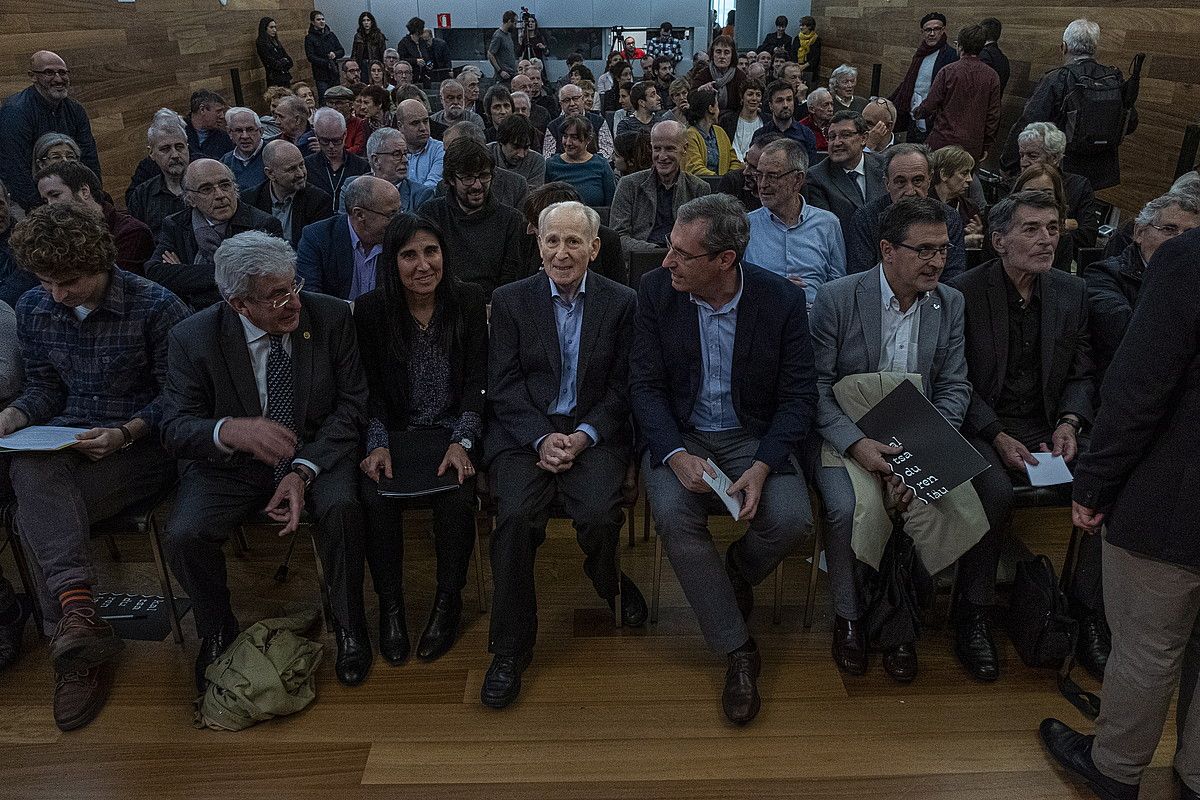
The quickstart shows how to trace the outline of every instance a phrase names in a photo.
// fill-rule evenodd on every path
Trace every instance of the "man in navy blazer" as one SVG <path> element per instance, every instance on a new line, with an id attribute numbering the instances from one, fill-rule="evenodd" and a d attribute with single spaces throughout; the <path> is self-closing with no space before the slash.
<path id="1" fill-rule="evenodd" d="M 389 222 L 400 211 L 400 194 L 392 183 L 370 176 L 362 176 L 346 187 L 343 193 L 347 211 L 304 227 L 298 248 L 297 271 L 307 291 L 326 294 L 350 301 L 376 288 L 376 262 L 382 251 L 383 238 Z"/>
<path id="2" fill-rule="evenodd" d="M 642 468 L 657 529 L 709 646 L 729 657 L 722 705 L 728 719 L 742 725 L 752 720 L 761 706 L 756 684 L 762 660 L 745 622 L 753 606 L 753 586 L 771 573 L 811 527 L 811 511 L 805 481 L 793 457 L 815 422 L 817 388 L 804 291 L 780 276 L 741 262 L 750 235 L 744 207 L 729 195 L 714 194 L 694 199 L 679 208 L 662 269 L 649 272 L 641 282 L 630 371 L 632 409 L 646 447 Z M 750 520 L 749 532 L 731 545 L 722 561 L 706 524 L 714 499 L 702 475 L 715 475 L 708 458 L 733 481 L 727 493 L 739 503 L 739 519 Z"/>

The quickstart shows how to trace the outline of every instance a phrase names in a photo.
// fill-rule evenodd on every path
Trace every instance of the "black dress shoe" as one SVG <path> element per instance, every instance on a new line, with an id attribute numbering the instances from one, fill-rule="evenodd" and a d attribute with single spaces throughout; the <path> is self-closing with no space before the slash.
<path id="1" fill-rule="evenodd" d="M 379 645 L 380 653 L 387 662 L 393 666 L 398 666 L 408 659 L 411 649 L 406 620 L 404 603 L 402 597 L 379 597 Z"/>
<path id="2" fill-rule="evenodd" d="M 438 590 L 428 622 L 419 640 L 417 654 L 422 661 L 432 661 L 438 659 L 450 649 L 456 640 L 462 615 L 462 601 L 460 592 Z"/>
<path id="3" fill-rule="evenodd" d="M 1057 719 L 1050 718 L 1042 721 L 1039 731 L 1045 749 L 1060 765 L 1085 782 L 1103 800 L 1137 800 L 1140 786 L 1121 783 L 1101 773 L 1095 766 L 1091 754 L 1094 737 L 1082 735 Z"/>
<path id="4" fill-rule="evenodd" d="M 622 624 L 628 627 L 640 627 L 645 624 L 648 616 L 648 609 L 644 596 L 634 582 L 622 572 L 621 578 Z M 610 610 L 615 608 L 615 598 L 608 598 L 608 603 Z"/>
<path id="5" fill-rule="evenodd" d="M 754 606 L 754 599 L 753 586 L 741 573 L 733 559 L 732 551 L 733 545 L 726 551 L 725 568 L 733 588 L 738 608 L 744 620 L 748 620 Z"/>
<path id="6" fill-rule="evenodd" d="M 520 693 L 522 674 L 529 664 L 532 656 L 531 650 L 516 656 L 495 655 L 485 676 L 481 690 L 481 701 L 483 705 L 498 709 L 504 708 L 512 703 Z"/>
<path id="7" fill-rule="evenodd" d="M 199 653 L 195 663 L 195 682 L 198 694 L 202 694 L 206 691 L 207 681 L 205 677 L 206 668 L 220 658 L 237 637 L 237 631 L 235 627 L 221 632 L 213 636 L 205 637 L 201 640 Z"/>
<path id="8" fill-rule="evenodd" d="M 858 621 L 850 620 L 835 614 L 835 622 L 832 646 L 833 660 L 840 670 L 851 675 L 864 675 L 867 669 L 867 654 L 865 636 L 861 625 Z"/>
<path id="9" fill-rule="evenodd" d="M 1089 613 L 1082 618 L 1079 624 L 1079 634 L 1077 644 L 1077 662 L 1095 679 L 1102 682 L 1107 662 L 1111 649 L 1111 636 L 1106 620 L 1101 613 Z"/>
<path id="10" fill-rule="evenodd" d="M 886 652 L 883 657 L 883 663 L 885 670 L 890 677 L 899 683 L 911 683 L 915 678 L 918 671 L 918 663 L 915 642 L 903 643 L 895 648 Z"/>
<path id="11" fill-rule="evenodd" d="M 14 595 L 11 606 L 0 614 L 0 640 L 0 671 L 12 666 L 19 658 L 25 624 L 32 611 L 30 604 L 23 599 Z"/>
<path id="12" fill-rule="evenodd" d="M 955 653 L 965 668 L 976 678 L 983 681 L 995 681 L 999 676 L 999 661 L 997 651 L 990 632 L 987 609 L 982 607 L 963 602 L 962 615 L 956 626 L 955 637 Z"/>
<path id="13" fill-rule="evenodd" d="M 728 664 L 724 689 L 722 695 L 722 708 L 727 719 L 737 725 L 745 725 L 755 718 L 761 708 L 761 700 L 756 683 L 761 670 L 761 657 L 760 652 L 755 645 L 754 650 L 739 650 L 728 654 Z"/>
<path id="14" fill-rule="evenodd" d="M 335 639 L 337 647 L 337 655 L 335 663 L 335 672 L 340 683 L 349 686 L 355 686 L 362 683 L 368 675 L 373 659 L 373 650 L 365 624 L 357 630 L 345 628 L 335 622 Z"/>

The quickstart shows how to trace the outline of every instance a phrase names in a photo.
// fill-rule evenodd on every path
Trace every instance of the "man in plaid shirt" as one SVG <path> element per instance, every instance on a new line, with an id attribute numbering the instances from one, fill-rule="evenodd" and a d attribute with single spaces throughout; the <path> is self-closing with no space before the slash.
<path id="1" fill-rule="evenodd" d="M 666 57 L 671 59 L 674 64 L 678 64 L 683 58 L 682 48 L 678 41 L 672 34 L 672 23 L 663 21 L 660 25 L 658 37 L 648 40 L 646 48 L 646 54 L 655 58 Z"/>
<path id="2" fill-rule="evenodd" d="M 63 731 L 81 727 L 100 713 L 111 685 L 113 662 L 124 645 L 95 607 L 95 576 L 89 553 L 90 526 L 155 493 L 174 478 L 174 468 L 158 441 L 157 428 L 162 416 L 160 394 L 165 379 L 168 331 L 189 313 L 186 306 L 166 288 L 114 266 L 115 245 L 101 217 L 78 203 L 65 203 L 39 207 L 14 228 L 9 244 L 20 266 L 35 275 L 41 285 L 24 293 L 17 305 L 18 334 L 25 371 L 25 389 L 0 415 L 0 437 L 30 425 L 55 425 L 85 428 L 73 446 L 59 451 L 17 454 L 12 461 L 11 476 L 18 504 L 16 523 L 24 544 L 34 557 L 42 577 L 41 596 L 55 671 L 54 721 Z"/>

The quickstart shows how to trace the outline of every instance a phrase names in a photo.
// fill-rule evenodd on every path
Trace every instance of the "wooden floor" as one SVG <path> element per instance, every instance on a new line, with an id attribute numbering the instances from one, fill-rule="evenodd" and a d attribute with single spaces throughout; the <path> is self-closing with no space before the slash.
<path id="1" fill-rule="evenodd" d="M 347 800 L 362 798 L 897 798 L 927 800 L 1090 798 L 1071 784 L 1045 758 L 1035 734 L 1040 719 L 1052 715 L 1086 728 L 1087 722 L 1053 690 L 1053 674 L 1024 668 L 1003 636 L 1003 676 L 994 686 L 970 679 L 953 658 L 945 629 L 935 625 L 920 642 L 921 674 L 908 688 L 891 684 L 875 657 L 867 677 L 840 676 L 828 654 L 831 619 L 825 581 L 821 582 L 814 628 L 801 626 L 807 562 L 800 556 L 787 561 L 784 622 L 771 626 L 771 580 L 762 584 L 751 626 L 764 654 L 762 714 L 742 730 L 725 723 L 718 704 L 724 664 L 708 652 L 669 566 L 665 568 L 661 621 L 653 629 L 616 631 L 582 574 L 580 556 L 569 529 L 556 522 L 538 560 L 540 641 L 519 702 L 500 713 L 480 706 L 477 695 L 487 664 L 487 617 L 475 614 L 473 583 L 467 588 L 467 628 L 455 649 L 437 663 L 389 667 L 377 657 L 368 682 L 351 690 L 335 682 L 332 639 L 319 675 L 317 700 L 306 712 L 234 734 L 195 730 L 191 724 L 191 667 L 196 645 L 189 615 L 187 650 L 165 643 L 130 642 L 109 704 L 98 720 L 82 731 L 62 735 L 53 724 L 50 708 L 52 678 L 44 644 L 29 631 L 26 652 L 16 667 L 0 676 L 0 798 L 245 798 Z M 266 532 L 251 537 L 251 554 L 229 560 L 236 610 L 243 622 L 275 615 L 289 603 L 316 600 L 310 549 L 299 547 L 289 583 L 279 587 L 271 579 L 285 546 Z M 409 624 L 415 638 L 424 623 L 432 588 L 432 549 L 424 522 L 412 518 L 406 538 Z M 157 593 L 149 550 L 139 539 L 123 539 L 120 564 L 97 548 L 105 589 Z M 1061 511 L 1024 514 L 1016 523 L 1023 541 L 1060 560 L 1069 523 Z M 1173 721 L 1143 788 L 1143 800 L 1172 797 L 1169 763 L 1174 746 Z M 623 554 L 625 571 L 650 595 L 654 545 L 640 540 Z M 729 522 L 717 538 L 728 542 L 734 531 Z"/>

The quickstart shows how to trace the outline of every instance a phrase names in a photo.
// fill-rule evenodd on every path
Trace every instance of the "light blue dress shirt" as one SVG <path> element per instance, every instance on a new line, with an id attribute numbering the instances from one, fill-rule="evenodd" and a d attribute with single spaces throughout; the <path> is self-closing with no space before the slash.
<path id="1" fill-rule="evenodd" d="M 354 270 L 348 300 L 353 301 L 359 296 L 373 290 L 376 284 L 376 262 L 382 251 L 382 244 L 376 244 L 368 250 L 364 250 L 360 239 L 348 217 L 347 222 L 350 234 L 354 266 Z"/>
<path id="2" fill-rule="evenodd" d="M 564 298 L 557 284 L 547 276 L 549 281 L 560 352 L 560 392 L 548 410 L 548 414 L 570 416 L 575 412 L 577 401 L 577 386 L 580 346 L 586 291 L 587 272 L 586 271 L 573 300 L 569 302 Z M 583 423 L 576 429 L 586 433 L 595 445 L 599 440 L 599 434 L 591 424 Z M 544 437 L 540 437 L 534 445 L 539 447 Z"/>
<path id="3" fill-rule="evenodd" d="M 743 289 L 742 278 L 739 271 L 739 286 L 736 295 L 719 310 L 693 295 L 688 296 L 698 310 L 702 374 L 699 395 L 696 400 L 690 421 L 697 430 L 711 432 L 737 429 L 741 427 L 733 405 L 731 373 L 736 330 L 737 311 Z"/>
<path id="4" fill-rule="evenodd" d="M 408 169 L 408 177 L 413 180 L 435 190 L 443 175 L 444 145 L 438 140 L 430 138 L 421 152 L 409 152 Z"/>
<path id="5" fill-rule="evenodd" d="M 743 260 L 749 263 L 788 278 L 803 278 L 807 305 L 812 308 L 818 288 L 822 285 L 846 274 L 846 252 L 840 222 L 832 212 L 803 203 L 798 223 L 790 227 L 764 206 L 749 213 L 750 238 Z"/>

